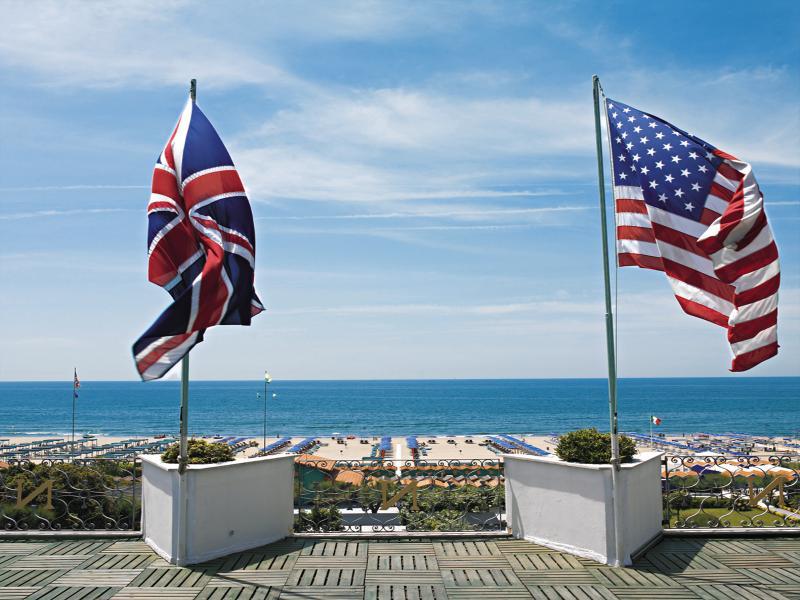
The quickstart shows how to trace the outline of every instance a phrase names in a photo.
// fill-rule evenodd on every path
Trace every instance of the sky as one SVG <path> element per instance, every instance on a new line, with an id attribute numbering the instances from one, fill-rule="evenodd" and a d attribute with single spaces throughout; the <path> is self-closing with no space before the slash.
<path id="1" fill-rule="evenodd" d="M 187 98 L 189 78 L 198 78 L 198 103 L 225 141 L 249 193 L 257 230 L 256 288 L 268 308 L 250 327 L 215 327 L 191 353 L 192 379 L 258 379 L 265 368 L 277 379 L 353 379 L 605 377 L 606 363 L 598 198 L 591 79 L 598 73 L 609 96 L 659 116 L 754 165 L 781 255 L 780 354 L 746 375 L 800 376 L 800 4 L 729 2 L 722 12 L 715 3 L 533 2 L 30 2 L 4 2 L 0 60 L 0 380 L 65 380 L 75 366 L 84 380 L 136 380 L 130 346 L 168 304 L 169 295 L 146 279 L 146 208 L 153 165 Z M 663 274 L 628 267 L 615 274 L 620 377 L 747 376 L 729 373 L 730 356 L 723 329 L 682 314 Z"/>

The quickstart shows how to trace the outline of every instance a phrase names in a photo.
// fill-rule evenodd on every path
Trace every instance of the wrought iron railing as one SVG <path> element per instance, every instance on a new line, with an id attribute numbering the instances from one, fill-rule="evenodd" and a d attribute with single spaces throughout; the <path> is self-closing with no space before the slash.
<path id="1" fill-rule="evenodd" d="M 294 531 L 299 532 L 456 531 L 505 530 L 505 504 L 503 464 L 497 460 L 382 461 L 349 461 L 316 459 L 306 460 L 301 458 L 295 462 L 295 516 Z"/>
<path id="2" fill-rule="evenodd" d="M 128 459 L 62 459 L 12 460 L 0 465 L 0 531 L 54 530 L 140 530 L 141 510 L 141 463 L 136 457 Z"/>
<path id="3" fill-rule="evenodd" d="M 662 481 L 664 508 L 663 524 L 665 528 L 735 528 L 800 527 L 800 455 L 742 456 L 689 456 L 667 455 L 663 457 Z"/>

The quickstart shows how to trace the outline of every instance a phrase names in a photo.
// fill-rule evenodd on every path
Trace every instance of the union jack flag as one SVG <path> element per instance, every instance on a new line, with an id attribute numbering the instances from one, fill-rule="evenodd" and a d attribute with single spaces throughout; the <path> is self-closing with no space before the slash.
<path id="1" fill-rule="evenodd" d="M 777 247 L 767 220 L 763 198 L 750 165 L 655 116 L 614 100 L 605 99 L 611 145 L 613 182 L 616 208 L 618 264 L 664 271 L 679 303 L 686 313 L 725 327 L 733 356 L 731 371 L 744 371 L 777 354 L 777 310 L 780 273 Z"/>
<path id="2" fill-rule="evenodd" d="M 148 279 L 169 292 L 174 301 L 133 345 L 133 353 L 137 370 L 144 381 L 161 378 L 199 342 L 207 328 L 216 325 L 250 325 L 251 317 L 262 311 L 263 307 L 254 290 L 255 234 L 252 212 L 241 180 L 227 150 L 210 122 L 191 98 L 186 105 L 155 166 L 148 210 Z"/>

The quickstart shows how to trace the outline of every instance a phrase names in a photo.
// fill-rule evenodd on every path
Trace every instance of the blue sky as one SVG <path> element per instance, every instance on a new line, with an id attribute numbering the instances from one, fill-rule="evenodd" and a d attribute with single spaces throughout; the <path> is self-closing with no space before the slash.
<path id="1" fill-rule="evenodd" d="M 83 379 L 135 379 L 129 346 L 169 302 L 167 293 L 146 281 L 146 208 L 153 163 L 183 106 L 190 77 L 199 79 L 198 102 L 222 135 L 246 184 L 257 221 L 257 290 L 269 309 L 249 328 L 217 327 L 192 354 L 193 379 L 257 378 L 265 367 L 277 378 L 602 377 L 605 373 L 601 267 L 590 77 L 598 72 L 609 96 L 661 116 L 754 165 L 781 253 L 780 355 L 750 372 L 754 375 L 800 375 L 800 10 L 795 3 L 698 3 L 362 2 L 116 3 L 4 3 L 4 26 L 0 44 L 0 270 L 4 283 L 0 288 L 0 380 L 67 379 L 76 364 Z M 631 268 L 619 271 L 619 370 L 621 376 L 728 376 L 729 355 L 723 330 L 682 314 L 662 274 Z"/>

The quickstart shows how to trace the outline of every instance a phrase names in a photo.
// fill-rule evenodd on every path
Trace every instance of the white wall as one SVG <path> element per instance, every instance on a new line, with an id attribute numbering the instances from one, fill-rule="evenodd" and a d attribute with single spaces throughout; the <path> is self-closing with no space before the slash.
<path id="1" fill-rule="evenodd" d="M 513 536 L 605 563 L 611 563 L 615 557 L 611 495 L 611 467 L 607 465 L 589 465 L 566 463 L 554 457 L 538 457 L 519 455 L 504 455 L 506 482 L 506 511 Z M 622 466 L 619 493 L 624 545 L 623 562 L 629 562 L 631 554 L 659 534 L 661 530 L 660 453 L 648 453 L 638 457 L 636 461 Z"/>
<path id="2" fill-rule="evenodd" d="M 143 456 L 143 530 L 146 542 L 171 563 L 192 564 L 270 543 L 285 537 L 291 533 L 293 518 L 293 495 L 294 455 L 279 455 L 261 458 L 209 465 L 190 465 L 186 474 L 187 506 L 186 556 L 180 558 L 178 526 L 179 517 L 177 464 L 163 464 L 158 456 Z"/>
<path id="3" fill-rule="evenodd" d="M 649 452 L 640 457 L 642 460 L 634 469 L 624 464 L 621 470 L 622 487 L 623 492 L 620 513 L 624 516 L 624 545 L 629 553 L 634 553 L 662 533 L 663 506 L 661 480 L 661 453 Z"/>

